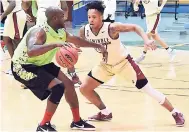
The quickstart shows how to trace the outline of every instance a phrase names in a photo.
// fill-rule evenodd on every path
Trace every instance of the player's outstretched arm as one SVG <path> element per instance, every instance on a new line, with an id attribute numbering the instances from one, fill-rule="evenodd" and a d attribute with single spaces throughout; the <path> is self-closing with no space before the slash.
<path id="1" fill-rule="evenodd" d="M 108 53 L 107 52 L 106 48 L 100 44 L 95 44 L 97 43 L 90 42 L 84 39 L 73 35 L 68 33 L 67 31 L 67 42 L 69 42 L 79 46 L 80 47 L 89 47 L 96 48 L 100 49 L 103 55 L 103 61 L 106 62 L 107 62 Z"/>
<path id="2" fill-rule="evenodd" d="M 110 35 L 113 35 L 111 34 L 115 35 L 120 33 L 121 32 L 136 32 L 143 40 L 145 45 L 150 45 L 151 49 L 154 50 L 156 49 L 156 45 L 155 47 L 154 42 L 153 40 L 149 40 L 147 35 L 140 26 L 139 26 L 135 24 L 130 24 L 116 23 L 112 23 L 110 26 Z"/>
<path id="3" fill-rule="evenodd" d="M 67 42 L 74 43 L 72 44 L 79 45 L 81 47 L 86 47 L 99 48 L 103 50 L 105 50 L 102 45 L 91 42 L 88 41 L 84 39 L 73 35 L 67 32 L 67 39 L 66 37 Z"/>
<path id="4" fill-rule="evenodd" d="M 60 44 L 45 44 L 44 46 L 44 44 L 46 41 L 46 35 L 45 31 L 41 28 L 36 28 L 31 31 L 30 32 L 27 37 L 26 39 L 27 49 L 28 56 L 32 57 L 41 55 L 57 47 L 62 47 L 62 44 L 58 43 Z"/>

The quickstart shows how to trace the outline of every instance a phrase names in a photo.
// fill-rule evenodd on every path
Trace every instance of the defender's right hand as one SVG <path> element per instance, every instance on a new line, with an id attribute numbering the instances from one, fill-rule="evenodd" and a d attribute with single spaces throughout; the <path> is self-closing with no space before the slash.
<path id="1" fill-rule="evenodd" d="M 102 61 L 103 59 L 103 62 L 107 63 L 108 57 L 108 53 L 106 48 L 105 48 L 102 44 L 100 48 L 99 48 L 103 56 Z"/>

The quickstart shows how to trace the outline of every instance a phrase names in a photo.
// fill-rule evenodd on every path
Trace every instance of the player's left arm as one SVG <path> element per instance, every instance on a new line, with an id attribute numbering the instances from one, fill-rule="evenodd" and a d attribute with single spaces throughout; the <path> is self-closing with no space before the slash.
<path id="1" fill-rule="evenodd" d="M 88 41 L 84 39 L 77 36 L 75 36 L 67 32 L 66 33 L 66 41 L 70 43 L 72 43 L 76 45 L 79 45 L 81 47 L 87 47 L 96 48 L 100 49 L 103 55 L 103 61 L 106 62 L 107 62 L 108 54 L 107 50 L 103 45 Z"/>
<path id="2" fill-rule="evenodd" d="M 118 22 L 110 24 L 109 28 L 110 28 L 109 30 L 111 34 L 111 35 L 115 36 L 113 35 L 117 36 L 117 34 L 119 34 L 121 32 L 135 32 L 140 36 L 141 36 L 144 41 L 145 42 L 149 40 L 146 34 L 141 27 L 135 24 L 131 24 L 119 23 Z"/>
<path id="3" fill-rule="evenodd" d="M 114 23 L 110 24 L 109 29 L 110 37 L 115 38 L 115 36 L 118 36 L 120 32 L 134 32 L 138 34 L 143 39 L 145 46 L 151 45 L 152 47 L 151 49 L 156 49 L 156 48 L 153 41 L 151 39 L 150 41 L 147 35 L 141 27 L 135 24 L 126 24 L 115 22 L 117 23 Z M 154 46 L 152 46 L 153 44 Z"/>

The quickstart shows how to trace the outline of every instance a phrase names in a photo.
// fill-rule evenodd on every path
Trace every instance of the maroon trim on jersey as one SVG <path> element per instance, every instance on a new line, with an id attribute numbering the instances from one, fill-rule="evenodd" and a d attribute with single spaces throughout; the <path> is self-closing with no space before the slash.
<path id="1" fill-rule="evenodd" d="M 14 39 L 20 39 L 20 35 L 18 27 L 17 16 L 15 11 L 13 14 L 13 21 L 14 25 L 15 33 Z"/>
<path id="2" fill-rule="evenodd" d="M 104 25 L 104 21 L 98 32 L 96 35 L 92 32 L 92 30 L 90 26 L 90 23 L 89 26 L 91 31 L 95 36 L 99 36 L 98 35 Z"/>
<path id="3" fill-rule="evenodd" d="M 85 34 L 85 30 L 86 24 L 84 27 L 84 39 L 86 39 L 87 38 Z"/>
<path id="4" fill-rule="evenodd" d="M 158 25 L 160 17 L 160 14 L 157 14 L 157 17 L 153 28 L 151 32 L 153 34 L 155 34 L 155 31 Z"/>
<path id="5" fill-rule="evenodd" d="M 135 71 L 136 72 L 137 80 L 139 80 L 146 79 L 146 78 L 139 66 L 138 66 L 130 55 L 129 54 L 126 58 L 131 65 Z"/>
<path id="6" fill-rule="evenodd" d="M 110 34 L 110 26 L 111 22 L 108 26 L 108 33 L 109 37 L 113 40 L 115 40 L 119 39 L 119 32 L 117 37 L 116 35 L 116 38 L 112 38 L 112 36 Z"/>

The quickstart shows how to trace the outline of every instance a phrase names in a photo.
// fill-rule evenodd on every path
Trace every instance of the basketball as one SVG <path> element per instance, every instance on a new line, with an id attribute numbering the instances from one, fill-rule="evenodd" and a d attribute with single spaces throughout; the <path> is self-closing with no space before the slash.
<path id="1" fill-rule="evenodd" d="M 59 49 L 56 54 L 56 60 L 58 64 L 62 67 L 66 68 L 70 68 L 72 67 L 77 63 L 78 59 L 78 53 L 76 49 L 72 47 L 68 47 L 68 45 L 65 49 L 65 47 L 59 48 Z"/>

